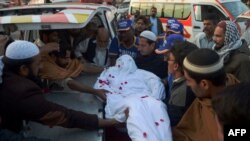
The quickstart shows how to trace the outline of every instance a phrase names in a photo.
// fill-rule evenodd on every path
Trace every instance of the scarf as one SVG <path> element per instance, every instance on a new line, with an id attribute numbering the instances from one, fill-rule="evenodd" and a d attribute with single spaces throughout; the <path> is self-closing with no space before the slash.
<path id="1" fill-rule="evenodd" d="M 235 50 L 241 47 L 242 43 L 242 41 L 240 39 L 240 35 L 238 31 L 237 27 L 234 22 L 228 21 L 222 21 L 226 23 L 226 29 L 225 33 L 224 46 L 220 49 L 216 51 L 214 45 L 213 50 L 214 50 L 219 54 L 222 59 L 224 59 L 224 62 L 228 62 L 227 61 L 230 56 L 230 52 L 233 50 Z"/>

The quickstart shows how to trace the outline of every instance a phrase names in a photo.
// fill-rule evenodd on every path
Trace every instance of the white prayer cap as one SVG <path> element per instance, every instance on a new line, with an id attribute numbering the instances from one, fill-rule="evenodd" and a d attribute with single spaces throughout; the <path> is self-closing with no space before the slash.
<path id="1" fill-rule="evenodd" d="M 150 31 L 143 31 L 140 35 L 140 37 L 143 37 L 147 39 L 155 42 L 157 39 L 156 35 L 152 32 Z"/>
<path id="2" fill-rule="evenodd" d="M 21 59 L 26 59 L 31 58 L 39 54 L 39 50 L 37 46 L 34 44 L 30 42 L 21 40 L 17 40 L 13 42 L 14 43 L 9 44 L 6 50 L 5 56 L 10 59 L 20 60 Z"/>

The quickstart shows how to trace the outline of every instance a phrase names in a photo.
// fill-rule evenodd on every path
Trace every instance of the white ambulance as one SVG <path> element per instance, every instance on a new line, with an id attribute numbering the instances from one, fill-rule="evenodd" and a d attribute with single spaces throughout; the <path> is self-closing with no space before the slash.
<path id="1" fill-rule="evenodd" d="M 185 36 L 189 40 L 193 38 L 195 35 L 203 30 L 203 24 L 202 19 L 209 13 L 213 14 L 221 20 L 229 19 L 234 21 L 237 16 L 249 10 L 247 6 L 239 0 L 131 0 L 129 11 L 129 14 L 134 14 L 136 10 L 140 11 L 141 15 L 150 15 L 152 5 L 157 8 L 157 17 L 159 17 L 164 25 L 165 25 L 168 18 L 175 18 L 179 20 L 184 26 L 186 31 Z"/>
<path id="2" fill-rule="evenodd" d="M 113 38 L 115 35 L 115 19 L 114 15 L 116 11 L 114 7 L 105 5 L 96 4 L 72 3 L 54 3 L 48 4 L 35 5 L 12 7 L 0 9 L 0 32 L 5 33 L 12 31 L 20 31 L 25 34 L 21 37 L 16 38 L 26 40 L 33 42 L 39 37 L 38 30 L 71 29 L 81 29 L 85 27 L 89 22 L 95 22 L 99 26 L 103 26 L 108 30 L 110 34 L 110 38 Z M 103 130 L 95 131 L 97 130 L 90 131 L 78 129 L 69 129 L 55 126 L 51 127 L 37 123 L 33 122 L 28 122 L 28 128 L 24 128 L 24 132 L 26 136 L 34 136 L 40 138 L 46 138 L 51 140 L 62 141 L 82 141 L 84 140 L 101 141 L 105 139 L 105 136 Z M 103 118 L 103 103 L 98 100 L 95 96 L 87 93 L 81 93 L 74 91 L 71 90 L 67 91 L 52 91 L 44 95 L 46 99 L 74 110 L 81 111 L 92 114 L 97 114 L 98 116 Z M 96 75 L 84 74 L 77 77 L 76 80 L 87 85 L 92 86 L 97 79 Z"/>

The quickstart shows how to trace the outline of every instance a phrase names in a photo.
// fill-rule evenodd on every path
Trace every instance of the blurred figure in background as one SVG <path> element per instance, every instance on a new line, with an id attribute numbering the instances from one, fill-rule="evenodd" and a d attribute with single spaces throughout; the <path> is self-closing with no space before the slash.
<path id="1" fill-rule="evenodd" d="M 148 30 L 149 26 L 149 20 L 144 16 L 139 16 L 139 17 L 135 19 L 134 28 L 135 26 L 135 35 L 136 37 L 140 36 L 141 32 L 145 31 L 143 30 Z"/>
<path id="2" fill-rule="evenodd" d="M 241 39 L 243 39 L 247 42 L 247 46 L 249 47 L 250 50 L 250 27 L 249 29 L 250 25 L 250 19 L 248 19 L 245 23 L 246 28 L 244 33 L 242 34 Z"/>
<path id="3" fill-rule="evenodd" d="M 92 63 L 98 66 L 104 67 L 109 65 L 108 54 L 108 48 L 110 44 L 111 41 L 110 40 L 108 31 L 103 27 L 99 27 L 101 28 L 98 28 L 97 35 L 92 37 L 93 38 L 88 38 L 79 43 L 79 44 L 76 48 L 75 53 L 76 57 L 83 62 L 86 61 L 90 63 Z"/>
<path id="4" fill-rule="evenodd" d="M 217 17 L 213 16 L 215 15 L 209 14 L 211 15 L 207 15 L 203 20 L 203 26 L 204 24 L 203 32 L 200 33 L 195 36 L 193 43 L 197 45 L 200 48 L 208 48 L 212 49 L 212 48 L 214 45 L 213 36 L 216 25 L 217 25 L 218 21 Z"/>
<path id="5" fill-rule="evenodd" d="M 151 24 L 151 31 L 157 36 L 163 33 L 164 32 L 162 24 L 160 20 L 157 16 L 157 9 L 156 7 L 152 7 L 151 10 L 150 22 Z"/>

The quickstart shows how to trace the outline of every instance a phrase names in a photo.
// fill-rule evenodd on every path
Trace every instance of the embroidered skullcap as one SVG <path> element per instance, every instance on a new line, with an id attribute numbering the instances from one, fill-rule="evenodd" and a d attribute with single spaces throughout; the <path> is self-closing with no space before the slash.
<path id="1" fill-rule="evenodd" d="M 36 45 L 32 43 L 27 41 L 17 40 L 16 40 L 7 47 L 6 52 L 5 54 L 6 58 L 16 60 L 26 59 L 31 58 L 39 54 L 39 50 L 37 46 Z"/>
<path id="2" fill-rule="evenodd" d="M 199 49 L 192 52 L 185 58 L 183 62 L 184 68 L 195 73 L 203 74 L 207 74 L 216 72 L 223 68 L 223 61 L 217 53 L 212 50 L 203 48 L 205 49 Z"/>
<path id="3" fill-rule="evenodd" d="M 32 43 L 27 41 L 17 40 L 8 45 L 5 54 L 5 56 L 0 56 L 0 85 L 3 81 L 2 78 L 4 66 L 3 60 L 5 57 L 5 60 L 10 60 L 16 62 L 16 61 L 28 59 L 33 57 L 39 54 L 39 50 L 37 46 L 36 45 Z"/>
<path id="4" fill-rule="evenodd" d="M 143 31 L 140 35 L 140 37 L 142 37 L 155 42 L 157 39 L 156 35 L 152 32 L 147 30 L 145 31 Z"/>

